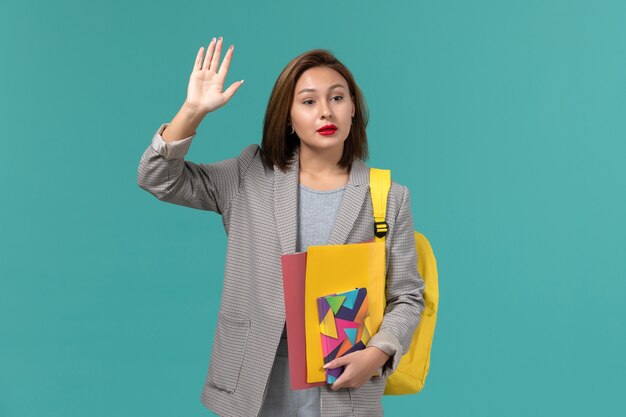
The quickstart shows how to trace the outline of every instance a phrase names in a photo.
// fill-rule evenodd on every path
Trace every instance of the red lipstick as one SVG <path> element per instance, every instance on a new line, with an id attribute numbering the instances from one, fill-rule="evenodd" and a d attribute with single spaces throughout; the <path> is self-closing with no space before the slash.
<path id="1" fill-rule="evenodd" d="M 316 131 L 325 136 L 327 135 L 331 135 L 335 133 L 337 129 L 337 127 L 333 124 L 328 124 L 324 126 L 323 126 Z"/>

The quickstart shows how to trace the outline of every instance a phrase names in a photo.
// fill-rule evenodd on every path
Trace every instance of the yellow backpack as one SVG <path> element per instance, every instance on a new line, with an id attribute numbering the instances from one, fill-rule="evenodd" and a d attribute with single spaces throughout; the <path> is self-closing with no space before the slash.
<path id="1" fill-rule="evenodd" d="M 397 395 L 417 393 L 423 388 L 430 364 L 430 354 L 435 327 L 439 297 L 438 286 L 438 277 L 435 257 L 429 241 L 420 232 L 414 231 L 415 240 L 418 263 L 418 270 L 424 281 L 424 295 L 425 307 L 408 351 L 402 358 L 397 369 L 387 378 L 384 395 Z M 375 225 L 376 242 L 383 241 L 387 232 L 387 225 L 385 221 L 385 215 L 388 193 L 391 186 L 391 175 L 389 170 L 370 168 L 370 189 L 372 197 Z"/>

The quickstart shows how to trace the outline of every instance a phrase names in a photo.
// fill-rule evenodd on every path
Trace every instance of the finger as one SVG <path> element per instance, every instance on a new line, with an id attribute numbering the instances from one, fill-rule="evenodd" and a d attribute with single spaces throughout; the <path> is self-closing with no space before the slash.
<path id="1" fill-rule="evenodd" d="M 205 57 L 204 56 L 204 61 L 202 67 L 203 70 L 208 70 L 209 68 L 209 64 L 215 48 L 216 38 L 215 40 L 215 36 L 210 43 L 207 49 L 207 53 Z"/>
<path id="2" fill-rule="evenodd" d="M 223 37 L 219 37 L 219 38 L 216 43 L 216 49 L 211 61 L 209 70 L 210 69 L 211 70 L 217 71 L 220 58 L 223 41 Z"/>
<path id="3" fill-rule="evenodd" d="M 244 80 L 242 80 L 234 83 L 226 90 L 223 92 L 227 102 L 232 97 L 242 84 L 243 84 Z"/>
<path id="4" fill-rule="evenodd" d="M 216 73 L 219 75 L 223 75 L 225 77 L 228 71 L 232 57 L 232 56 L 234 49 L 234 45 L 230 45 L 230 46 L 225 55 L 221 65 L 218 72 Z"/>
<path id="5" fill-rule="evenodd" d="M 323 368 L 326 369 L 333 369 L 342 366 L 350 364 L 352 361 L 353 357 L 352 355 L 357 352 L 353 352 L 351 353 L 334 359 L 330 362 L 324 365 Z"/>
<path id="6" fill-rule="evenodd" d="M 197 54 L 193 70 L 200 70 L 201 68 L 204 49 L 205 48 L 201 47 L 200 48 Z"/>
<path id="7" fill-rule="evenodd" d="M 346 381 L 347 377 L 345 376 L 345 372 L 341 374 L 333 384 L 331 384 L 331 389 L 334 391 L 336 391 L 342 388 L 346 385 Z"/>

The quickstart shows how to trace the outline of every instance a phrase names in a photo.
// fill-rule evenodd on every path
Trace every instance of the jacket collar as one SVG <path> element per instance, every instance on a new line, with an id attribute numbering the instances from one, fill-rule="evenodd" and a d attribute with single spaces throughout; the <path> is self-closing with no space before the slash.
<path id="1" fill-rule="evenodd" d="M 298 227 L 297 221 L 299 184 L 299 147 L 295 152 L 291 163 L 285 173 L 274 164 L 274 212 L 283 255 L 295 253 Z M 344 194 L 330 236 L 328 244 L 344 244 L 362 208 L 369 189 L 369 169 L 362 159 L 357 159 L 352 162 L 349 176 L 349 180 L 344 190 Z"/>

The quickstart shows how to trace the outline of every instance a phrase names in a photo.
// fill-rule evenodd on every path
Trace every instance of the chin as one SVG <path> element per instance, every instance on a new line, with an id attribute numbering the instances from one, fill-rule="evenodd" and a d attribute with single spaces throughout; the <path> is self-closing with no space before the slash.
<path id="1" fill-rule="evenodd" d="M 312 147 L 331 148 L 337 146 L 342 146 L 346 139 L 347 138 L 337 138 L 332 136 L 326 137 L 320 136 L 311 140 L 301 141 L 301 142 L 306 144 L 307 146 Z"/>
<path id="2" fill-rule="evenodd" d="M 326 150 L 338 148 L 343 148 L 343 142 L 332 141 L 326 141 L 325 143 L 317 142 L 312 143 L 310 142 L 305 145 L 309 147 L 310 148 L 321 150 Z"/>

